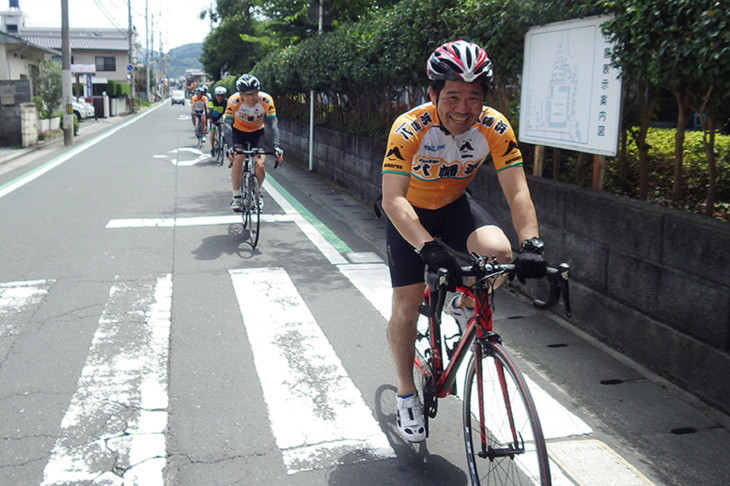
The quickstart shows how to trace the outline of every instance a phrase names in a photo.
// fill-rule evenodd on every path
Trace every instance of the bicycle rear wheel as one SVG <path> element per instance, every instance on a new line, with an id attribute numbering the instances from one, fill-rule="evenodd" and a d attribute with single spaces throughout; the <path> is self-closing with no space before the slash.
<path id="1" fill-rule="evenodd" d="M 547 451 L 540 423 L 532 397 L 521 372 L 515 362 L 499 343 L 487 342 L 477 345 L 470 360 L 466 377 L 463 410 L 464 434 L 468 464 L 473 485 L 535 485 L 550 486 L 551 482 Z"/>
<path id="2" fill-rule="evenodd" d="M 219 126 L 216 130 L 216 134 L 214 139 L 215 145 L 216 160 L 218 164 L 222 166 L 225 159 L 224 155 L 225 151 L 225 148 L 221 131 L 222 130 Z"/>

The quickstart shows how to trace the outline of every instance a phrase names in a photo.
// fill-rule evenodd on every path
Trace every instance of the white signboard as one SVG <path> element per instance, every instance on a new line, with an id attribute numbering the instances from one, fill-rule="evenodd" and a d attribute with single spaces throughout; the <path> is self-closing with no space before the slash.
<path id="1" fill-rule="evenodd" d="M 593 18 L 560 22 L 530 29 L 526 35 L 519 125 L 519 139 L 523 142 L 578 151 L 587 153 L 614 156 L 617 151 L 620 121 L 621 95 L 620 71 L 611 66 L 612 46 L 602 34 L 600 26 L 608 17 Z"/>

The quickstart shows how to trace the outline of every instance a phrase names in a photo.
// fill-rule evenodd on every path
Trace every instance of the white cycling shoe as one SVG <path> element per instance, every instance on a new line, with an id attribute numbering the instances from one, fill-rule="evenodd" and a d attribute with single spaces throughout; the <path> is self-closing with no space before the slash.
<path id="1" fill-rule="evenodd" d="M 459 297 L 457 294 L 447 305 L 444 306 L 444 312 L 454 318 L 462 334 L 465 330 L 471 317 L 474 315 L 474 308 L 464 307 L 458 307 L 457 304 Z"/>
<path id="2" fill-rule="evenodd" d="M 406 397 L 397 396 L 397 424 L 400 435 L 408 442 L 420 442 L 426 439 L 426 434 L 423 407 L 417 394 L 413 394 Z"/>

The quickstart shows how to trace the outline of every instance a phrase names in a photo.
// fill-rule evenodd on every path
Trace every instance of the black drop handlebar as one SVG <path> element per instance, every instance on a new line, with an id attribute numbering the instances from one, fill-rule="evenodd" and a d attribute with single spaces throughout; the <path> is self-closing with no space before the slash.
<path id="1" fill-rule="evenodd" d="M 247 155 L 251 156 L 262 155 L 272 155 L 277 156 L 276 152 L 272 151 L 267 151 L 262 148 L 245 149 L 239 146 L 235 146 L 230 149 L 230 151 L 235 153 L 239 155 Z M 281 164 L 275 160 L 274 168 L 276 169 Z"/>
<path id="2" fill-rule="evenodd" d="M 545 277 L 550 285 L 550 294 L 547 300 L 533 299 L 533 306 L 542 310 L 548 310 L 556 306 L 562 296 L 568 318 L 572 316 L 569 295 L 569 278 L 570 268 L 567 263 L 562 263 L 555 267 L 548 267 Z M 463 277 L 475 277 L 478 282 L 502 275 L 507 275 L 511 278 L 515 277 L 516 269 L 514 264 L 507 264 L 489 263 L 486 258 L 476 255 L 472 255 L 475 264 L 461 267 Z M 439 268 L 436 272 L 428 270 L 426 274 L 426 283 L 432 291 L 437 292 L 448 285 L 448 271 L 444 268 Z M 431 308 L 429 312 L 432 316 L 436 308 Z M 434 301 L 434 307 L 441 304 Z M 426 310 L 421 308 L 422 312 Z"/>

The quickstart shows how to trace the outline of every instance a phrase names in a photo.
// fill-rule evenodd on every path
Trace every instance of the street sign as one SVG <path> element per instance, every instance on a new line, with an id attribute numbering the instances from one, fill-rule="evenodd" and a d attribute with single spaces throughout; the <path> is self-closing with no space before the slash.
<path id="1" fill-rule="evenodd" d="M 130 64 L 128 65 L 127 66 L 127 70 L 131 72 L 134 68 L 135 67 L 131 64 Z"/>

